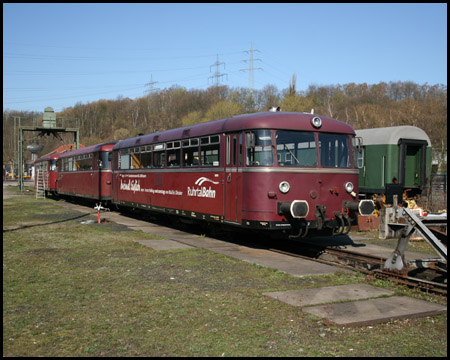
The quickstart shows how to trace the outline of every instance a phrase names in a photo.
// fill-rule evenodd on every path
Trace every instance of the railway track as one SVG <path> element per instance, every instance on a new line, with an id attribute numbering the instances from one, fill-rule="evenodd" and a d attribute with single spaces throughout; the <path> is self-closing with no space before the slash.
<path id="1" fill-rule="evenodd" d="M 340 267 L 352 270 L 357 270 L 380 279 L 390 280 L 396 283 L 419 289 L 428 292 L 446 296 L 447 292 L 447 271 L 437 266 L 433 267 L 421 268 L 409 266 L 402 272 L 389 271 L 384 269 L 385 258 L 369 255 L 364 255 L 351 251 L 308 244 L 300 244 L 300 246 L 294 246 L 289 245 L 282 248 L 272 248 L 269 250 L 287 255 L 309 259 L 323 263 Z"/>

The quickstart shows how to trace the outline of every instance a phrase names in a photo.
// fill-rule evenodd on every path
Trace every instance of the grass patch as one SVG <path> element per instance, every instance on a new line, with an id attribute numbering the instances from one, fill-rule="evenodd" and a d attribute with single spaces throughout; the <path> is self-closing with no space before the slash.
<path id="1" fill-rule="evenodd" d="M 333 275 L 297 278 L 272 269 L 254 265 L 201 249 L 154 251 L 133 241 L 156 238 L 139 231 L 118 231 L 117 224 L 81 224 L 80 220 L 97 219 L 95 214 L 83 214 L 62 208 L 53 200 L 37 200 L 31 195 L 16 193 L 15 189 L 3 189 L 9 196 L 3 203 L 3 356 L 428 356 L 447 356 L 447 314 L 429 318 L 393 321 L 389 323 L 358 328 L 330 327 L 299 309 L 263 296 L 264 292 L 365 282 L 367 277 L 357 274 L 337 273 Z"/>

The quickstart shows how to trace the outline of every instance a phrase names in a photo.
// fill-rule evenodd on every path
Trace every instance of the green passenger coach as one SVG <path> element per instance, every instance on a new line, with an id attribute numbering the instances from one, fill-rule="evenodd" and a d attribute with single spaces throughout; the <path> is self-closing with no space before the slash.
<path id="1" fill-rule="evenodd" d="M 396 126 L 380 128 L 356 130 L 356 137 L 362 138 L 361 151 L 358 152 L 359 182 L 359 192 L 361 198 L 367 198 L 374 194 L 386 193 L 386 184 L 398 184 L 406 190 L 409 198 L 419 194 L 428 186 L 431 172 L 431 142 L 426 133 L 420 128 L 412 126 Z"/>

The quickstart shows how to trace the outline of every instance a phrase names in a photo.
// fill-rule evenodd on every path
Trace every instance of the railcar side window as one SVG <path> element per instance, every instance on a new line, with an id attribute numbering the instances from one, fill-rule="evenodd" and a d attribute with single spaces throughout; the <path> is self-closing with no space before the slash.
<path id="1" fill-rule="evenodd" d="M 151 145 L 147 145 L 149 146 L 141 147 L 141 167 L 144 168 L 151 168 L 152 153 L 151 152 Z"/>
<path id="2" fill-rule="evenodd" d="M 289 166 L 312 167 L 316 167 L 318 164 L 317 151 L 314 133 L 310 132 L 286 131 L 277 131 L 276 136 L 277 160 L 279 166 Z"/>
<path id="3" fill-rule="evenodd" d="M 321 164 L 324 167 L 333 167 L 346 168 L 351 167 L 350 156 L 351 150 L 351 146 L 349 146 L 349 135 L 334 134 L 320 133 L 319 136 L 319 144 Z"/>
<path id="4" fill-rule="evenodd" d="M 220 166 L 220 137 L 217 135 L 214 136 L 210 136 L 206 137 L 200 139 L 201 149 L 201 162 L 202 166 L 210 167 L 211 166 Z"/>
<path id="5" fill-rule="evenodd" d="M 354 162 L 357 166 L 359 168 L 363 168 L 364 164 L 364 151 L 363 142 L 361 137 L 352 137 L 352 145 L 354 156 Z"/>
<path id="6" fill-rule="evenodd" d="M 75 157 L 73 159 L 73 166 L 71 171 L 77 171 L 79 170 L 78 159 L 79 158 Z"/>
<path id="7" fill-rule="evenodd" d="M 232 163 L 233 166 L 236 165 L 237 157 L 237 139 L 235 134 L 233 137 L 232 154 L 233 152 Z"/>
<path id="8" fill-rule="evenodd" d="M 131 159 L 131 169 L 137 169 L 141 168 L 140 150 L 139 147 L 134 148 L 130 149 L 131 153 L 130 155 Z"/>
<path id="9" fill-rule="evenodd" d="M 246 142 L 247 153 L 246 160 L 246 166 L 273 166 L 273 158 L 272 135 L 271 130 L 256 130 L 246 134 L 247 139 Z"/>
<path id="10" fill-rule="evenodd" d="M 175 142 L 171 142 L 167 143 L 167 166 L 170 167 L 179 167 L 181 162 L 181 148 L 180 141 L 173 141 Z"/>
<path id="11" fill-rule="evenodd" d="M 58 170 L 62 172 L 63 171 L 68 171 L 67 167 L 68 169 L 67 159 L 59 159 L 58 162 L 59 166 Z"/>
<path id="12" fill-rule="evenodd" d="M 165 144 L 158 144 L 154 146 L 153 159 L 153 167 L 156 168 L 163 168 L 165 164 Z"/>
<path id="13" fill-rule="evenodd" d="M 199 163 L 199 156 L 198 147 L 199 143 L 198 139 L 185 139 L 187 140 L 183 140 L 183 167 L 197 167 Z"/>
<path id="14" fill-rule="evenodd" d="M 74 160 L 74 166 L 73 170 L 76 171 L 85 171 L 92 170 L 92 154 L 85 154 L 77 156 Z"/>
<path id="15" fill-rule="evenodd" d="M 68 171 L 68 159 L 66 158 L 60 160 L 61 167 L 61 171 Z"/>
<path id="16" fill-rule="evenodd" d="M 239 166 L 242 166 L 243 160 L 243 136 L 242 132 L 239 136 Z"/>
<path id="17" fill-rule="evenodd" d="M 129 169 L 130 167 L 130 158 L 129 149 L 122 149 L 120 152 L 120 161 L 119 166 L 120 164 L 120 169 Z"/>
<path id="18" fill-rule="evenodd" d="M 357 167 L 359 168 L 363 168 L 364 164 L 364 148 L 360 148 L 360 149 L 355 151 Z"/>

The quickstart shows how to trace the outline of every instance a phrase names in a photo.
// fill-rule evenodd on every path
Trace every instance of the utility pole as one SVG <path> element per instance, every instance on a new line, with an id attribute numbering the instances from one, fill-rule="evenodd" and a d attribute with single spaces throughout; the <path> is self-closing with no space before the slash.
<path id="1" fill-rule="evenodd" d="M 219 62 L 219 56 L 217 53 L 217 58 L 216 62 L 212 65 L 210 67 L 210 71 L 211 73 L 211 69 L 214 65 L 216 68 L 215 75 L 209 77 L 208 79 L 213 78 L 217 79 L 216 80 L 216 86 L 219 86 L 219 78 L 224 77 L 222 76 L 227 76 L 227 74 L 223 74 L 219 73 L 219 66 L 223 64 L 225 69 L 225 63 L 223 62 Z M 228 80 L 228 77 L 227 78 Z"/>
<path id="2" fill-rule="evenodd" d="M 249 88 L 252 92 L 254 89 L 254 70 L 264 70 L 261 68 L 255 68 L 253 62 L 256 61 L 262 61 L 259 59 L 254 59 L 253 56 L 253 52 L 257 51 L 258 53 L 259 51 L 260 50 L 253 49 L 252 44 L 251 42 L 250 49 L 251 50 L 245 51 L 245 52 L 249 54 L 249 59 L 247 60 L 243 60 L 243 62 L 248 62 L 249 66 L 247 69 L 242 69 L 239 71 L 249 71 Z"/>
<path id="3" fill-rule="evenodd" d="M 21 120 L 26 118 L 25 117 L 17 116 L 13 116 L 14 124 L 13 134 L 14 146 L 12 164 L 12 179 L 15 179 L 15 165 L 14 163 L 17 159 L 17 164 L 21 163 L 20 162 L 19 160 L 18 147 L 18 143 L 19 139 L 18 130 L 21 126 Z M 18 171 L 19 173 L 19 168 Z"/>
<path id="4" fill-rule="evenodd" d="M 151 94 L 153 92 L 157 90 L 159 90 L 159 88 L 154 88 L 153 85 L 158 83 L 157 81 L 153 81 L 152 78 L 152 73 L 151 75 L 150 82 L 144 85 L 151 87 L 145 92 Z"/>

